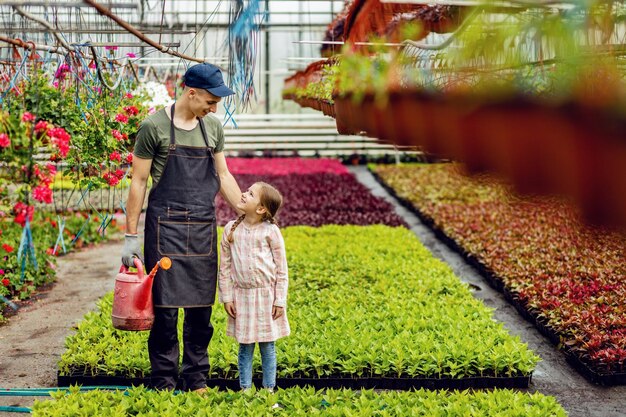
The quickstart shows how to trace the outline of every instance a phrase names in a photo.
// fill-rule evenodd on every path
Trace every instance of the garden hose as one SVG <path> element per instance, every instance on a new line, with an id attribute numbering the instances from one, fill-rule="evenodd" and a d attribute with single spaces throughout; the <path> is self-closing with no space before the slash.
<path id="1" fill-rule="evenodd" d="M 51 387 L 47 388 L 0 388 L 0 397 L 36 397 L 49 396 L 51 392 L 68 391 L 73 387 Z M 127 390 L 129 386 L 80 386 L 79 391 L 105 390 Z M 28 413 L 32 413 L 32 408 L 17 406 L 0 406 L 0 412 Z"/>
<path id="2" fill-rule="evenodd" d="M 5 412 L 26 413 L 31 413 L 32 409 L 27 407 L 11 406 L 0 406 L 0 412 Z"/>
<path id="3" fill-rule="evenodd" d="M 0 396 L 48 396 L 50 392 L 67 391 L 71 389 L 75 389 L 75 387 L 50 387 L 48 388 L 0 388 Z M 103 390 L 126 390 L 131 387 L 125 386 L 81 386 L 78 391 L 90 391 L 98 389 Z"/>

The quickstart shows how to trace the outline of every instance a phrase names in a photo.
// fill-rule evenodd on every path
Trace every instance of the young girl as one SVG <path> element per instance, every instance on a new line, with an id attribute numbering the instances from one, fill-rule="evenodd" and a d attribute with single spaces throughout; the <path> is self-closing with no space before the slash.
<path id="1" fill-rule="evenodd" d="M 219 276 L 219 301 L 223 303 L 228 316 L 227 335 L 234 337 L 239 343 L 239 354 L 238 359 L 240 386 L 243 390 L 252 386 L 252 363 L 255 343 L 259 344 L 262 359 L 263 387 L 273 391 L 276 383 L 276 357 L 274 341 L 291 333 L 286 314 L 286 304 L 288 284 L 288 275 L 284 241 L 276 222 L 276 215 L 282 204 L 282 196 L 273 186 L 262 182 L 256 182 L 242 196 L 237 206 L 244 214 L 225 226 L 221 244 L 221 256 Z"/>

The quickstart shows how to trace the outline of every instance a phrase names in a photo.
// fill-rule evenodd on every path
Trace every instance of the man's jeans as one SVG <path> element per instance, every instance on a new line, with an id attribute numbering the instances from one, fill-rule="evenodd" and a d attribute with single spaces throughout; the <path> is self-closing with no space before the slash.
<path id="1" fill-rule="evenodd" d="M 261 354 L 263 377 L 263 387 L 273 389 L 276 384 L 276 354 L 274 342 L 259 342 L 259 346 Z M 252 369 L 255 343 L 249 344 L 240 344 L 238 359 L 240 387 L 243 389 L 252 387 Z"/>

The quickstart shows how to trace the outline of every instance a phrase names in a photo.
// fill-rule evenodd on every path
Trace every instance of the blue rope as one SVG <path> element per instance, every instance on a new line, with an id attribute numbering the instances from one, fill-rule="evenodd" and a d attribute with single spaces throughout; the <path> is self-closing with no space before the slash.
<path id="1" fill-rule="evenodd" d="M 21 259 L 21 273 L 20 282 L 24 283 L 26 264 L 27 258 L 29 258 L 37 271 L 38 269 L 31 229 L 29 220 L 27 218 L 23 230 L 17 257 L 18 263 Z"/>
<path id="2" fill-rule="evenodd" d="M 232 74 L 230 82 L 244 108 L 250 103 L 250 96 L 256 97 L 254 86 L 254 69 L 256 61 L 257 52 L 255 46 L 260 24 L 267 18 L 267 10 L 260 12 L 260 0 L 250 0 L 247 6 L 239 13 L 234 22 L 230 25 L 228 40 L 230 53 L 229 56 L 229 68 L 233 68 Z M 259 22 L 255 22 L 256 16 L 260 16 Z"/>
<path id="3" fill-rule="evenodd" d="M 110 218 L 108 212 L 103 219 L 98 229 L 98 231 L 103 237 L 105 236 L 105 232 L 107 228 L 115 216 L 111 215 L 110 214 Z"/>
<path id="4" fill-rule="evenodd" d="M 87 225 L 91 218 L 91 214 L 89 214 L 88 217 L 81 227 L 79 231 L 71 242 L 72 246 L 80 236 L 84 230 L 85 226 Z"/>
<path id="5" fill-rule="evenodd" d="M 59 228 L 59 234 L 55 243 L 55 245 L 53 251 L 53 255 L 56 255 L 59 244 L 61 244 L 63 251 L 64 254 L 68 253 L 67 252 L 64 240 L 63 234 L 64 228 L 65 230 L 66 221 L 65 219 L 61 220 L 59 215 L 57 215 L 57 224 Z"/>
<path id="6" fill-rule="evenodd" d="M 87 193 L 88 193 L 93 184 L 90 180 L 86 190 L 82 193 L 81 197 L 77 203 L 77 206 L 79 206 L 82 201 Z"/>
<path id="7" fill-rule="evenodd" d="M 23 67 L 25 63 L 28 58 L 28 54 L 25 54 L 19 66 L 11 80 L 8 87 L 2 94 L 0 97 L 0 104 L 4 102 L 4 99 L 9 92 L 10 92 L 13 87 L 15 87 L 15 82 Z M 25 77 L 24 73 L 22 76 Z"/>

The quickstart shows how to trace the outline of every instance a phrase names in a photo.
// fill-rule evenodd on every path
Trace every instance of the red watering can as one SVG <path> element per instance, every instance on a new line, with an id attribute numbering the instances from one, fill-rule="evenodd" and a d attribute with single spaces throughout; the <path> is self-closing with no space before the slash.
<path id="1" fill-rule="evenodd" d="M 167 271 L 171 266 L 171 260 L 167 257 L 163 257 L 156 264 L 148 276 L 144 276 L 144 269 L 142 263 L 138 258 L 134 258 L 134 262 L 138 272 L 130 272 L 126 266 L 122 265 L 119 272 L 116 277 L 112 313 L 112 319 L 113 327 L 120 330 L 133 331 L 137 331 L 150 330 L 154 321 L 154 316 L 152 298 L 152 283 L 159 267 Z"/>

